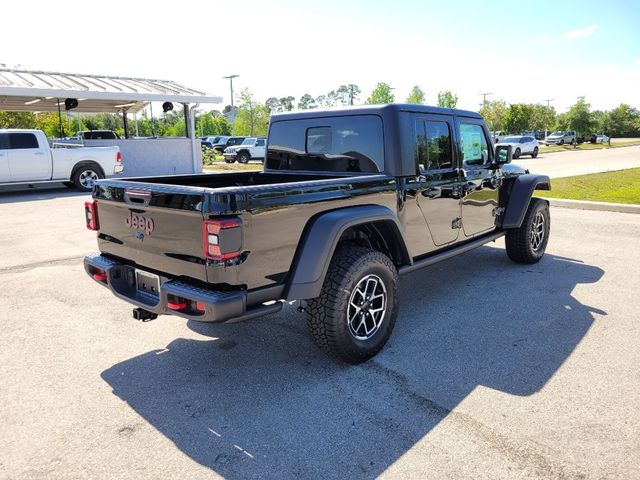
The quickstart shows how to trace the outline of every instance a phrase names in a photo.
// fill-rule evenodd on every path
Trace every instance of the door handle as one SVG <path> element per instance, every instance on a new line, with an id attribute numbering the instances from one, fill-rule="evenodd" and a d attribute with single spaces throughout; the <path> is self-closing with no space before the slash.
<path id="1" fill-rule="evenodd" d="M 422 195 L 428 198 L 435 198 L 441 195 L 442 192 L 440 188 L 435 187 L 431 187 L 423 191 Z"/>

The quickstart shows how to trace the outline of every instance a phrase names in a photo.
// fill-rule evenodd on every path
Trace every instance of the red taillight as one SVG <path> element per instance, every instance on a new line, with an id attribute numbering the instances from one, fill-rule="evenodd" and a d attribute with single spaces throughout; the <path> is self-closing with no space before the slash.
<path id="1" fill-rule="evenodd" d="M 121 153 L 119 150 L 116 155 L 116 163 L 120 163 L 121 161 Z"/>
<path id="2" fill-rule="evenodd" d="M 93 200 L 92 202 L 85 202 L 85 213 L 86 225 L 88 229 L 96 231 L 99 229 L 98 211 L 97 206 L 97 201 Z"/>
<path id="3" fill-rule="evenodd" d="M 211 259 L 221 261 L 232 259 L 237 257 L 241 254 L 242 238 L 241 220 L 238 218 L 225 218 L 227 219 L 209 220 L 203 221 L 203 252 L 205 257 Z"/>

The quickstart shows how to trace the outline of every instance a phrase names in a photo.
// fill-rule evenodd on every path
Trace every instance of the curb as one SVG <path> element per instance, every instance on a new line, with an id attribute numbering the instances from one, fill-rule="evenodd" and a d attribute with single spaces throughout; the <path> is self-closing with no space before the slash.
<path id="1" fill-rule="evenodd" d="M 582 149 L 578 148 L 570 150 L 564 150 L 546 151 L 540 150 L 539 153 L 550 154 L 556 153 L 575 152 L 597 151 L 604 150 L 608 150 L 620 148 L 635 147 L 640 146 L 640 144 L 635 143 L 630 145 L 626 144 L 619 144 L 613 145 L 609 147 L 598 148 L 586 149 Z M 543 145 L 538 145 L 541 147 Z"/>
<path id="2" fill-rule="evenodd" d="M 638 214 L 640 214 L 640 205 L 600 202 L 574 200 L 550 198 L 545 198 L 545 200 L 549 200 L 550 206 L 557 207 L 584 210 L 605 211 Z"/>

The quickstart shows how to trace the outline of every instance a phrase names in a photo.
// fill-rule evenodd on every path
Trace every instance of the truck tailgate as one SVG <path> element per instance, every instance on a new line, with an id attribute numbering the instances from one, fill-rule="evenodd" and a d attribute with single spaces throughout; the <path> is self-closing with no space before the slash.
<path id="1" fill-rule="evenodd" d="M 100 251 L 135 263 L 139 268 L 159 271 L 206 281 L 206 271 L 202 245 L 202 235 L 204 188 L 172 186 L 133 182 L 111 181 L 100 181 L 93 195 L 97 206 L 98 232 L 98 242 Z"/>

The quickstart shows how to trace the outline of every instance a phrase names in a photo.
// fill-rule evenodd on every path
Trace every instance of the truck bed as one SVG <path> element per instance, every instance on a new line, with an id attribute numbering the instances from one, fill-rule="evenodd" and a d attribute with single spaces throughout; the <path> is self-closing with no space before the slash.
<path id="1" fill-rule="evenodd" d="M 237 173 L 150 177 L 115 180 L 110 179 L 98 181 L 93 195 L 97 205 L 99 223 L 98 244 L 101 252 L 126 261 L 137 267 L 176 278 L 186 277 L 222 288 L 254 288 L 282 282 L 293 260 L 297 246 L 306 224 L 316 213 L 330 209 L 369 203 L 375 196 L 377 204 L 383 198 L 390 208 L 395 208 L 395 179 L 382 174 L 368 175 L 241 172 Z M 241 263 L 231 266 L 208 261 L 203 254 L 203 220 L 231 217 L 241 218 L 244 256 Z"/>

